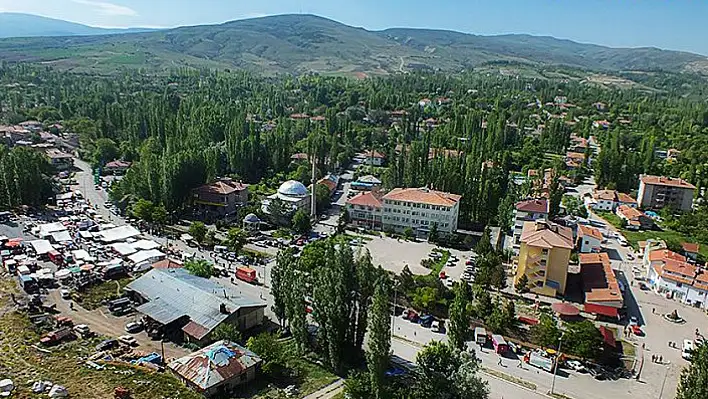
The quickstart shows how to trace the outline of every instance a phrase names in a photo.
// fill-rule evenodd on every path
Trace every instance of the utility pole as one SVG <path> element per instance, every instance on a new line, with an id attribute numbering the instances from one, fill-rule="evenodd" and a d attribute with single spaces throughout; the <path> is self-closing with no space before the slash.
<path id="1" fill-rule="evenodd" d="M 311 218 L 316 219 L 317 215 L 316 214 L 316 165 L 314 161 L 314 156 L 312 156 L 312 164 L 311 185 L 312 189 L 311 196 Z"/>
<path id="2" fill-rule="evenodd" d="M 668 375 L 671 365 L 670 365 L 666 367 L 665 377 L 664 375 L 664 377 L 659 395 L 659 399 L 662 399 L 665 386 Z"/>
<path id="3" fill-rule="evenodd" d="M 565 335 L 562 333 L 560 338 L 559 336 L 558 352 L 557 353 L 553 371 L 552 384 L 550 392 L 551 395 L 555 394 L 554 393 L 555 384 L 558 365 L 559 358 L 560 358 L 563 335 Z"/>

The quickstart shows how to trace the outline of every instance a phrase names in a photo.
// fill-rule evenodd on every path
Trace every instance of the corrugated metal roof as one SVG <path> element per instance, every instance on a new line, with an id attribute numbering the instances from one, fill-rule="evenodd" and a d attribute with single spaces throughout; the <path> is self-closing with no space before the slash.
<path id="1" fill-rule="evenodd" d="M 166 301 L 159 298 L 142 305 L 136 308 L 137 311 L 148 316 L 154 320 L 164 325 L 168 324 L 184 316 L 184 313 L 179 309 L 172 306 Z"/>
<path id="2" fill-rule="evenodd" d="M 261 358 L 249 350 L 229 341 L 220 341 L 179 359 L 174 360 L 168 364 L 168 368 L 189 381 L 203 391 L 239 376 L 251 368 L 262 362 Z"/>
<path id="3" fill-rule="evenodd" d="M 172 320 L 185 315 L 189 316 L 191 321 L 203 327 L 208 333 L 225 320 L 228 316 L 241 308 L 260 307 L 266 307 L 265 301 L 240 295 L 229 287 L 224 286 L 212 280 L 194 276 L 184 269 L 153 269 L 130 284 L 125 288 L 136 292 L 150 301 L 159 301 L 155 306 L 164 305 L 166 316 L 159 312 L 159 317 Z M 223 303 L 226 307 L 228 314 L 221 313 L 220 308 Z M 152 312 L 157 312 L 154 307 L 147 307 Z"/>

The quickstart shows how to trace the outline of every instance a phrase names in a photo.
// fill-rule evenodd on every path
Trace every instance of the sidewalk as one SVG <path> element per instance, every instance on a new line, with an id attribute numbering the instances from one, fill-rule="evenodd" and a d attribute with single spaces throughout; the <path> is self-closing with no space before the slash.
<path id="1" fill-rule="evenodd" d="M 344 388 L 344 379 L 339 379 L 331 384 L 322 388 L 322 389 L 304 397 L 303 399 L 328 399 L 332 398 L 341 392 Z"/>

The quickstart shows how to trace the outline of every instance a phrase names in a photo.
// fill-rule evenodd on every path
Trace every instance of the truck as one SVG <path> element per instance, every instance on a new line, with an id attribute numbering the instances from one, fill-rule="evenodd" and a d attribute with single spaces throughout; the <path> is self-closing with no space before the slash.
<path id="1" fill-rule="evenodd" d="M 487 334 L 486 330 L 482 327 L 475 327 L 474 333 L 474 337 L 475 343 L 476 343 L 481 346 L 485 345 L 487 341 Z"/>
<path id="2" fill-rule="evenodd" d="M 544 355 L 543 353 L 537 350 L 529 352 L 525 355 L 524 360 L 529 364 L 533 366 L 544 370 L 549 372 L 553 372 L 554 366 L 554 360 Z"/>
<path id="3" fill-rule="evenodd" d="M 108 309 L 111 313 L 118 314 L 122 314 L 125 309 L 132 307 L 130 299 L 126 297 L 121 298 L 109 301 L 107 305 Z"/>
<path id="4" fill-rule="evenodd" d="M 508 345 L 502 335 L 497 334 L 493 334 L 492 337 L 492 342 L 495 353 L 500 354 L 502 354 L 508 351 L 509 349 Z"/>
<path id="5" fill-rule="evenodd" d="M 35 278 L 28 275 L 21 274 L 19 277 L 19 281 L 22 288 L 27 294 L 31 294 L 39 292 L 39 284 Z"/>
<path id="6" fill-rule="evenodd" d="M 253 284 L 257 283 L 257 275 L 255 270 L 251 268 L 245 266 L 241 266 L 236 268 L 236 277 L 240 280 L 248 282 Z"/>
<path id="7" fill-rule="evenodd" d="M 70 340 L 75 338 L 73 331 L 68 327 L 63 327 L 47 334 L 40 338 L 40 344 L 47 346 L 54 345 L 59 343 L 64 340 Z"/>

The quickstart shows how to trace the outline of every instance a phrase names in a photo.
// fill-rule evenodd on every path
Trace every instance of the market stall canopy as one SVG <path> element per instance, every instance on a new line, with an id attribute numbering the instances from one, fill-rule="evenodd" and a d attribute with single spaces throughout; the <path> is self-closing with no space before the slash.
<path id="1" fill-rule="evenodd" d="M 35 240 L 29 242 L 32 247 L 37 254 L 38 255 L 42 255 L 47 254 L 52 251 L 54 251 L 54 248 L 48 240 Z"/>
<path id="2" fill-rule="evenodd" d="M 571 304 L 567 303 L 555 303 L 551 305 L 552 311 L 562 316 L 576 316 L 580 314 L 580 310 L 576 307 Z"/>
<path id="3" fill-rule="evenodd" d="M 134 263 L 134 264 L 138 264 L 149 260 L 154 261 L 164 258 L 166 255 L 160 251 L 152 249 L 154 250 L 147 250 L 138 252 L 128 257 L 130 261 Z"/>
<path id="4" fill-rule="evenodd" d="M 65 231 L 60 231 L 51 233 L 51 237 L 56 243 L 60 243 L 71 242 L 72 240 L 71 236 L 68 231 L 64 230 Z"/>
<path id="5" fill-rule="evenodd" d="M 124 225 L 126 226 L 122 226 L 98 232 L 101 237 L 102 241 L 111 243 L 112 242 L 116 242 L 123 241 L 129 238 L 138 236 L 140 235 L 140 231 L 133 227 L 128 225 Z"/>
<path id="6" fill-rule="evenodd" d="M 143 239 L 131 244 L 132 247 L 136 250 L 148 250 L 160 248 L 160 244 L 154 241 L 150 240 Z"/>
<path id="7" fill-rule="evenodd" d="M 64 231 L 67 229 L 61 222 L 56 222 L 52 223 L 43 224 L 38 226 L 39 236 L 43 238 L 50 235 L 55 232 Z"/>
<path id="8" fill-rule="evenodd" d="M 76 250 L 72 252 L 73 257 L 77 260 L 84 260 L 93 259 L 93 258 L 86 250 L 80 249 L 81 250 Z"/>
<path id="9" fill-rule="evenodd" d="M 180 236 L 180 240 L 185 241 L 190 241 L 194 239 L 190 234 L 187 234 L 185 233 Z"/>
<path id="10" fill-rule="evenodd" d="M 116 243 L 110 246 L 117 253 L 122 256 L 128 256 L 137 252 L 137 251 L 133 246 L 132 244 L 124 243 Z"/>
<path id="11" fill-rule="evenodd" d="M 62 270 L 58 270 L 55 274 L 55 277 L 58 279 L 64 279 L 70 276 L 71 272 L 67 269 L 60 269 Z"/>
<path id="12" fill-rule="evenodd" d="M 79 231 L 79 236 L 84 239 L 90 239 L 94 236 L 93 235 L 91 232 L 87 231 Z"/>

